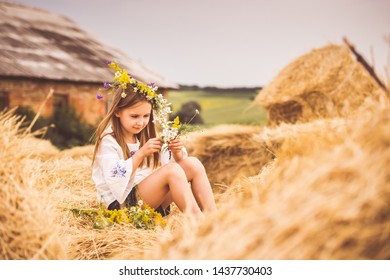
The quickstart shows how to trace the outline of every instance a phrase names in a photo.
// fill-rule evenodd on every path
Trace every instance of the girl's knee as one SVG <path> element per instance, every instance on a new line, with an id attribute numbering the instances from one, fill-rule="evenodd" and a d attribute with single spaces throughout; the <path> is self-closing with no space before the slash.
<path id="1" fill-rule="evenodd" d="M 186 166 L 188 166 L 192 171 L 197 172 L 201 171 L 205 171 L 204 165 L 202 163 L 198 158 L 194 157 L 188 157 L 184 159 Z"/>
<path id="2" fill-rule="evenodd" d="M 169 162 L 171 163 L 168 163 L 163 167 L 168 176 L 178 176 L 185 177 L 185 173 L 181 166 L 177 163 L 173 162 Z"/>
<path id="3" fill-rule="evenodd" d="M 188 162 L 191 166 L 192 167 L 196 169 L 204 169 L 203 163 L 197 158 L 195 157 L 189 157 L 185 159 L 184 160 Z"/>

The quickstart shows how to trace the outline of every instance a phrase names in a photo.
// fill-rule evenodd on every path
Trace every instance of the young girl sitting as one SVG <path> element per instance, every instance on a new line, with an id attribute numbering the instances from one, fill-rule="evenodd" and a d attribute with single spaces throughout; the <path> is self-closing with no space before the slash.
<path id="1" fill-rule="evenodd" d="M 170 213 L 170 205 L 173 201 L 182 212 L 202 216 L 202 212 L 216 210 L 213 193 L 204 166 L 196 157 L 189 157 L 185 148 L 179 138 L 170 141 L 165 152 L 161 152 L 163 144 L 161 140 L 156 137 L 156 131 L 154 121 L 154 111 L 159 109 L 155 102 L 157 97 L 153 93 L 141 90 L 145 85 L 131 78 L 131 82 L 120 82 L 121 87 L 114 88 L 114 94 L 112 106 L 107 115 L 100 123 L 95 134 L 96 145 L 94 150 L 92 178 L 96 185 L 98 200 L 110 210 L 135 206 L 140 199 L 164 216 Z"/>

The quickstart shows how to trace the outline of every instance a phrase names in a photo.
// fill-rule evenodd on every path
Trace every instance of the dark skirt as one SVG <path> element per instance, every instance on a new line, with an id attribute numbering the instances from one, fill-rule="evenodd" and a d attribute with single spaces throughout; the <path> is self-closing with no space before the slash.
<path id="1" fill-rule="evenodd" d="M 125 207 L 129 208 L 137 205 L 137 198 L 136 191 L 136 187 L 133 187 L 133 188 L 127 197 L 124 204 L 125 204 Z M 170 213 L 170 205 L 165 209 L 164 210 L 161 204 L 155 211 L 161 214 L 163 217 L 169 215 Z M 111 203 L 108 207 L 108 210 L 115 210 L 115 209 L 119 210 L 120 208 L 120 204 L 116 199 L 115 201 Z"/>

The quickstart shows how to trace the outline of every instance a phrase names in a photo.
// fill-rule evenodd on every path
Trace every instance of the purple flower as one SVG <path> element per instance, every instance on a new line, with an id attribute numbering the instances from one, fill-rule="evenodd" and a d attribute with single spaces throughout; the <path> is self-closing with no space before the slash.
<path id="1" fill-rule="evenodd" d="M 96 97 L 98 100 L 99 100 L 103 98 L 102 94 L 98 93 L 97 92 Z"/>
<path id="2" fill-rule="evenodd" d="M 108 89 L 110 86 L 110 84 L 106 82 L 104 84 L 104 88 Z"/>
<path id="3" fill-rule="evenodd" d="M 151 82 L 150 85 L 150 87 L 154 88 L 155 87 L 155 83 Z"/>
<path id="4" fill-rule="evenodd" d="M 118 163 L 117 163 L 115 167 L 112 169 L 111 173 L 111 177 L 126 177 L 126 171 L 127 173 L 126 167 L 122 166 Z"/>
<path id="5" fill-rule="evenodd" d="M 107 65 L 111 64 L 111 61 L 107 60 L 105 62 L 106 66 Z"/>

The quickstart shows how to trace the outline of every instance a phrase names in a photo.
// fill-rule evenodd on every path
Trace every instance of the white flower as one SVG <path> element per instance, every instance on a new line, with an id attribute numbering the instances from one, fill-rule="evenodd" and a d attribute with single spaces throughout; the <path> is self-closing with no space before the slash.
<path id="1" fill-rule="evenodd" d="M 143 201 L 141 200 L 139 200 L 137 204 L 139 204 L 137 205 L 141 207 L 143 205 Z"/>
<path id="2" fill-rule="evenodd" d="M 196 114 L 199 114 L 199 110 L 197 109 L 195 110 Z"/>
<path id="3" fill-rule="evenodd" d="M 147 208 L 145 211 L 146 216 L 147 215 L 151 214 L 150 213 L 150 212 Z"/>
<path id="4" fill-rule="evenodd" d="M 124 92 L 122 92 L 121 97 L 124 98 L 128 95 Z"/>
<path id="5" fill-rule="evenodd" d="M 131 212 L 135 212 L 136 210 L 136 209 L 133 205 L 130 209 Z"/>
<path id="6" fill-rule="evenodd" d="M 153 91 L 157 91 L 158 89 L 158 87 L 156 86 L 152 87 L 154 86 L 149 86 L 149 88 Z"/>

